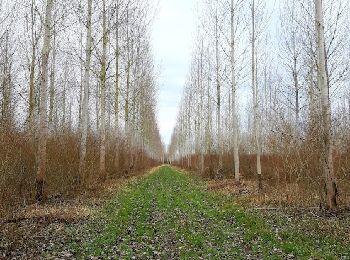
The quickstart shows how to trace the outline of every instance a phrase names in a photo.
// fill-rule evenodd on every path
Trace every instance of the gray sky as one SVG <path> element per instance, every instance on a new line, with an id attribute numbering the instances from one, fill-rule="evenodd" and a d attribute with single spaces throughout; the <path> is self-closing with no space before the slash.
<path id="1" fill-rule="evenodd" d="M 153 29 L 153 47 L 156 63 L 160 68 L 158 108 L 158 121 L 163 142 L 167 145 L 169 144 L 172 132 L 176 122 L 176 118 L 180 103 L 183 89 L 190 67 L 192 53 L 192 49 L 195 39 L 196 27 L 198 16 L 195 12 L 198 0 L 159 0 L 159 11 L 156 17 Z M 268 15 L 271 19 L 269 29 L 274 36 L 276 27 L 278 21 L 278 17 L 275 12 L 276 10 L 276 4 L 281 0 L 266 0 Z"/>
<path id="2" fill-rule="evenodd" d="M 182 94 L 183 88 L 189 68 L 191 56 L 191 51 L 194 39 L 195 27 L 196 22 L 195 7 L 196 0 L 160 0 L 159 12 L 156 18 L 153 29 L 153 48 L 156 59 L 156 63 L 160 66 L 160 73 L 159 84 L 160 88 L 158 102 L 158 121 L 163 141 L 167 146 L 170 142 L 171 134 L 176 122 L 176 117 Z"/>

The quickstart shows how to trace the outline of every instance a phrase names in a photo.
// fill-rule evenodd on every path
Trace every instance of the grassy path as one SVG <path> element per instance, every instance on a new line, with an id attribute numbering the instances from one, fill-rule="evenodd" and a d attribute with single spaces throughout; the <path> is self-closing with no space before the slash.
<path id="1" fill-rule="evenodd" d="M 246 212 L 235 207 L 229 197 L 208 192 L 204 184 L 200 181 L 178 172 L 171 168 L 165 166 L 160 168 L 154 173 L 131 184 L 110 201 L 98 215 L 96 224 L 91 224 L 88 228 L 89 232 L 84 241 L 72 243 L 74 254 L 77 258 L 85 259 L 92 256 L 104 259 L 297 259 L 339 259 L 341 254 L 348 260 L 347 249 L 333 241 L 326 243 L 318 241 L 318 247 L 306 234 L 292 233 L 286 234 L 280 233 L 260 217 Z"/>

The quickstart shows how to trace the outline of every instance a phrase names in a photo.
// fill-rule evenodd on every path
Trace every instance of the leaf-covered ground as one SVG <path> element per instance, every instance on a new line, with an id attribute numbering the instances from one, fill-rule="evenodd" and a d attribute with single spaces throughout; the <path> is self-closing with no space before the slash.
<path id="1" fill-rule="evenodd" d="M 186 174 L 181 173 L 170 167 L 165 166 L 158 169 L 150 175 L 137 179 L 122 189 L 97 212 L 92 219 L 78 223 L 51 223 L 48 227 L 52 238 L 49 242 L 49 246 L 42 247 L 35 258 L 56 259 L 178 259 L 350 259 L 349 244 L 349 239 L 319 229 L 319 225 L 309 226 L 315 219 L 302 221 L 304 218 L 292 218 L 275 214 L 265 215 L 244 210 L 234 205 L 232 196 L 209 192 L 205 183 Z M 2 246 L 0 237 L 0 251 L 6 247 Z M 335 225 L 340 221 L 334 220 Z"/>

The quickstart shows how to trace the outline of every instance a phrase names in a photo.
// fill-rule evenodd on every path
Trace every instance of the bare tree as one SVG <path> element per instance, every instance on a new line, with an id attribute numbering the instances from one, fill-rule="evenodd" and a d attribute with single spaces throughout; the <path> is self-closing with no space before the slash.
<path id="1" fill-rule="evenodd" d="M 215 15 L 215 47 L 216 73 L 215 77 L 216 81 L 216 92 L 217 98 L 216 96 L 217 113 L 216 117 L 217 123 L 217 130 L 218 154 L 219 156 L 217 174 L 221 176 L 221 171 L 223 170 L 222 153 L 223 146 L 222 141 L 221 117 L 221 93 L 220 72 L 220 56 L 219 47 L 220 49 L 219 40 L 220 42 L 219 35 L 219 20 L 218 7 L 216 4 Z"/>
<path id="2" fill-rule="evenodd" d="M 39 38 L 36 31 L 36 20 L 35 9 L 36 7 L 35 0 L 31 0 L 30 13 L 30 17 L 31 39 L 31 58 L 29 72 L 30 70 L 29 85 L 29 89 L 28 110 L 28 116 L 27 120 L 28 126 L 31 132 L 33 132 L 34 123 L 35 101 L 35 79 L 36 55 L 36 50 Z"/>
<path id="3" fill-rule="evenodd" d="M 236 103 L 236 93 L 237 89 L 236 78 L 236 49 L 235 51 L 236 45 L 235 39 L 236 35 L 236 28 L 235 23 L 236 25 L 235 17 L 236 9 L 238 5 L 235 0 L 231 0 L 231 19 L 230 23 L 231 31 L 230 29 L 231 43 L 230 41 L 231 47 L 231 77 L 232 99 L 232 104 L 231 108 L 232 118 L 233 143 L 234 163 L 234 168 L 235 180 L 237 184 L 240 183 L 240 178 L 239 157 L 239 144 L 238 140 L 239 128 Z"/>
<path id="4" fill-rule="evenodd" d="M 256 161 L 257 178 L 257 182 L 259 190 L 263 189 L 262 188 L 262 181 L 261 160 L 261 154 L 260 131 L 260 124 L 259 109 L 258 98 L 257 75 L 257 67 L 256 60 L 257 62 L 256 51 L 256 36 L 257 38 L 256 29 L 256 4 L 255 0 L 252 0 L 251 7 L 251 21 L 252 25 L 251 40 L 251 62 L 252 70 L 251 68 L 252 78 L 253 104 L 253 127 L 255 143 Z"/>
<path id="5" fill-rule="evenodd" d="M 11 107 L 12 91 L 13 85 L 12 87 L 11 73 L 13 60 L 12 59 L 13 54 L 12 53 L 10 45 L 10 30 L 6 30 L 3 36 L 2 42 L 4 42 L 4 48 L 2 51 L 3 56 L 1 61 L 0 60 L 1 67 L 0 69 L 2 77 L 0 84 L 1 84 L 2 99 L 0 128 L 1 127 L 4 131 L 5 129 L 9 130 L 13 125 L 13 115 Z"/>
<path id="6" fill-rule="evenodd" d="M 91 59 L 92 49 L 92 0 L 88 0 L 87 20 L 86 27 L 87 31 L 86 46 L 85 54 L 84 71 L 84 75 L 82 84 L 83 94 L 82 114 L 81 119 L 80 132 L 81 136 L 80 145 L 80 156 L 79 169 L 80 177 L 84 182 L 85 177 L 84 175 L 86 170 L 85 168 L 87 139 L 88 123 L 88 110 L 89 96 L 90 74 Z"/>
<path id="7" fill-rule="evenodd" d="M 100 85 L 100 90 L 101 100 L 100 104 L 101 108 L 101 116 L 100 137 L 100 176 L 103 181 L 106 177 L 106 167 L 105 163 L 106 151 L 106 85 L 107 63 L 106 58 L 107 52 L 108 37 L 107 30 L 107 18 L 106 1 L 104 0 L 102 2 L 103 7 L 102 8 L 102 26 L 103 30 L 102 35 L 102 53 L 101 62 Z"/>
<path id="8" fill-rule="evenodd" d="M 337 195 L 337 189 L 335 179 L 332 155 L 331 109 L 329 97 L 329 82 L 327 68 L 327 60 L 325 44 L 324 32 L 323 9 L 323 5 L 322 0 L 315 0 L 315 20 L 317 36 L 317 78 L 318 86 L 321 92 L 320 100 L 321 102 L 321 127 L 322 131 L 321 135 L 322 155 L 321 161 L 322 161 L 323 172 L 325 180 L 326 192 L 327 205 L 329 209 L 334 209 L 337 205 L 336 197 Z"/>
<path id="9" fill-rule="evenodd" d="M 116 139 L 115 146 L 116 144 L 115 153 L 115 167 L 119 167 L 119 144 L 118 140 L 119 136 L 119 106 L 120 84 L 120 45 L 119 41 L 120 37 L 120 1 L 118 0 L 115 3 L 115 98 L 114 107 L 115 105 L 114 111 L 115 123 L 114 121 L 115 127 L 115 131 Z"/>
<path id="10" fill-rule="evenodd" d="M 39 109 L 40 117 L 39 135 L 38 152 L 38 166 L 36 180 L 37 189 L 36 194 L 36 201 L 40 202 L 43 200 L 44 190 L 44 184 L 46 169 L 47 151 L 46 151 L 48 131 L 47 108 L 47 101 L 48 79 L 48 67 L 50 50 L 51 36 L 51 23 L 52 13 L 54 2 L 53 0 L 46 0 L 46 11 L 44 23 L 44 42 L 42 52 L 41 70 L 40 91 L 40 111 Z"/>

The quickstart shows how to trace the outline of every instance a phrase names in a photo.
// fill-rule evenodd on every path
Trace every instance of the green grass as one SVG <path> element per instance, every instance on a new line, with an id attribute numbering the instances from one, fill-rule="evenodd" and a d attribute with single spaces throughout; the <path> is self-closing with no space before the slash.
<path id="1" fill-rule="evenodd" d="M 261 216 L 247 212 L 235 206 L 229 196 L 208 192 L 204 183 L 185 174 L 179 172 L 170 167 L 164 166 L 149 176 L 139 179 L 120 192 L 109 202 L 97 216 L 99 225 L 92 224 L 88 231 L 89 235 L 83 245 L 72 244 L 77 258 L 86 258 L 90 255 L 105 258 L 112 257 L 120 259 L 246 259 L 248 255 L 256 258 L 273 259 L 284 259 L 288 254 L 292 254 L 300 259 L 307 259 L 314 257 L 329 259 L 338 259 L 342 256 L 349 257 L 348 249 L 341 243 L 331 238 L 317 240 L 311 235 L 302 233 L 295 229 L 288 229 L 278 234 L 269 223 Z"/>

